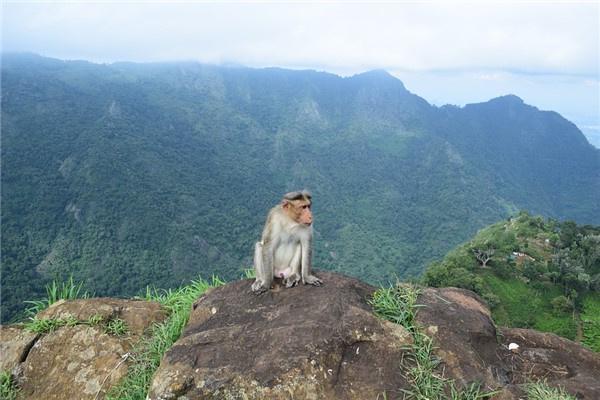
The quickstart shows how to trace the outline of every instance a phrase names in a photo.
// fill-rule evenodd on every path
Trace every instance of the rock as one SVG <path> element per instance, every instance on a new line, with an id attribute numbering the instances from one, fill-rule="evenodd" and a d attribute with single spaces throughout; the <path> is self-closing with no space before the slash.
<path id="1" fill-rule="evenodd" d="M 23 362 L 38 337 L 38 334 L 30 332 L 24 329 L 24 327 L 19 325 L 14 325 L 10 326 L 0 326 L 0 371 L 12 371 L 19 363 Z"/>
<path id="2" fill-rule="evenodd" d="M 22 375 L 17 379 L 20 387 L 20 398 L 27 399 L 57 399 L 95 399 L 97 394 L 101 394 L 96 398 L 103 398 L 107 390 L 126 375 L 128 365 L 123 358 L 131 348 L 132 341 L 103 333 L 99 328 L 80 325 L 68 328 L 61 328 L 51 334 L 45 336 L 35 343 L 22 367 Z"/>
<path id="3" fill-rule="evenodd" d="M 58 318 L 65 319 L 69 317 L 73 317 L 78 320 L 84 321 L 96 316 L 100 316 L 104 320 L 121 319 L 126 322 L 129 332 L 139 336 L 143 334 L 145 330 L 155 322 L 161 322 L 166 316 L 165 312 L 161 307 L 159 303 L 140 300 L 131 300 L 111 298 L 92 298 L 90 299 L 81 299 L 66 301 L 60 301 L 51 305 L 48 309 L 44 310 L 38 314 L 38 318 Z"/>
<path id="4" fill-rule="evenodd" d="M 104 323 L 90 326 L 84 324 L 60 327 L 56 331 L 44 334 L 33 334 L 16 325 L 2 327 L 1 343 L 3 368 L 12 370 L 20 389 L 19 399 L 62 399 L 102 399 L 108 390 L 126 375 L 129 362 L 128 353 L 150 326 L 163 320 L 166 316 L 160 305 L 154 302 L 126 300 L 107 298 L 60 301 L 36 316 L 41 319 L 57 318 L 65 319 L 70 317 L 82 322 L 87 321 L 92 317 L 100 316 L 104 322 L 118 318 L 123 319 L 128 327 L 128 333 L 122 336 L 115 336 L 104 332 Z"/>
<path id="5" fill-rule="evenodd" d="M 251 280 L 236 282 L 207 291 L 194 305 L 189 321 L 181 337 L 164 356 L 152 382 L 148 398 L 153 400 L 240 399 L 349 399 L 403 399 L 405 390 L 411 390 L 408 371 L 413 335 L 403 327 L 375 317 L 367 300 L 376 288 L 354 279 L 333 273 L 321 272 L 323 287 L 303 286 L 285 289 L 278 282 L 270 292 L 257 296 L 250 292 Z M 497 329 L 484 302 L 472 292 L 454 288 L 428 289 L 419 294 L 415 325 L 434 341 L 434 355 L 440 362 L 436 375 L 451 379 L 458 389 L 476 382 L 483 383 L 483 390 L 498 390 L 493 400 L 518 400 L 526 397 L 523 384 L 543 379 L 550 386 L 560 386 L 579 399 L 600 399 L 600 355 L 556 335 L 524 329 Z M 37 317 L 86 320 L 99 315 L 106 321 L 117 318 L 125 320 L 132 332 L 124 336 L 106 334 L 103 325 L 64 326 L 51 333 L 39 335 L 32 334 L 15 325 L 2 327 L 0 331 L 3 368 L 13 370 L 22 399 L 102 399 L 108 390 L 125 376 L 130 360 L 125 357 L 152 323 L 162 321 L 164 314 L 157 303 L 113 299 L 90 299 L 62 302 L 41 313 Z"/>
<path id="6" fill-rule="evenodd" d="M 399 387 L 407 386 L 399 365 L 406 347 L 412 343 L 412 336 L 402 327 L 375 317 L 366 301 L 375 288 L 355 279 L 322 271 L 319 275 L 325 283 L 322 287 L 302 285 L 289 289 L 278 287 L 267 293 L 258 296 L 251 293 L 249 280 L 236 282 L 213 290 L 195 303 L 188 325 L 181 337 L 165 355 L 151 385 L 149 399 L 374 399 L 386 392 L 387 399 L 400 398 Z"/>
<path id="7" fill-rule="evenodd" d="M 417 301 L 419 305 L 416 320 L 425 334 L 432 338 L 436 347 L 435 354 L 444 362 L 443 366 L 446 376 L 455 380 L 459 386 L 465 386 L 472 382 L 477 381 L 482 383 L 489 388 L 494 388 L 507 382 L 504 371 L 500 363 L 500 359 L 496 354 L 497 347 L 496 329 L 489 310 L 485 305 L 484 301 L 474 293 L 463 289 L 453 288 L 444 288 L 438 289 L 428 288 L 423 290 Z"/>
<path id="8" fill-rule="evenodd" d="M 512 384 L 520 384 L 545 379 L 550 386 L 560 386 L 579 399 L 600 399 L 600 354 L 587 349 L 574 342 L 551 333 L 543 333 L 528 329 L 510 328 L 505 328 L 501 330 L 502 349 L 500 353 L 506 364 Z M 504 348 L 511 342 L 518 344 L 520 348 L 513 352 Z"/>
<path id="9" fill-rule="evenodd" d="M 441 367 L 448 378 L 453 379 L 460 387 L 475 382 L 482 382 L 486 389 L 496 389 L 501 392 L 493 398 L 500 400 L 515 400 L 525 397 L 522 384 L 543 380 L 550 386 L 560 386 L 579 399 L 600 399 L 600 354 L 593 352 L 574 342 L 550 333 L 543 333 L 532 330 L 512 328 L 505 328 L 497 332 L 489 311 L 483 300 L 473 293 L 464 289 L 450 288 L 435 289 L 429 288 L 424 290 L 417 300 L 419 307 L 416 320 L 426 334 L 434 339 L 435 353 L 442 361 Z M 519 346 L 514 349 L 508 349 L 511 342 Z"/>

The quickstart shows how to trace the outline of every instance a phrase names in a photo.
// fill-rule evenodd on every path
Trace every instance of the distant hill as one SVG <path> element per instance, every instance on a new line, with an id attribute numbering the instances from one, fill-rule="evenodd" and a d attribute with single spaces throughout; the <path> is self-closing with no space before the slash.
<path id="1" fill-rule="evenodd" d="M 133 295 L 149 284 L 164 288 L 181 284 L 199 273 L 233 279 L 251 265 L 252 243 L 258 239 L 266 213 L 286 191 L 305 187 L 313 192 L 316 221 L 315 266 L 351 274 L 373 283 L 399 277 L 418 276 L 425 266 L 474 234 L 478 229 L 523 209 L 553 218 L 600 224 L 600 151 L 590 145 L 577 127 L 554 112 L 542 112 L 512 95 L 461 108 L 432 106 L 407 90 L 401 82 L 384 71 L 373 71 L 346 78 L 322 72 L 211 66 L 194 63 L 116 64 L 102 65 L 79 61 L 64 61 L 27 54 L 4 54 L 2 58 L 2 320 L 9 319 L 23 308 L 22 301 L 40 296 L 45 282 L 54 277 L 64 280 L 70 273 L 97 295 Z"/>
<path id="2" fill-rule="evenodd" d="M 496 322 L 501 326 L 531 328 L 546 332 L 553 332 L 570 339 L 580 341 L 596 351 L 600 351 L 600 226 L 579 226 L 572 222 L 559 222 L 521 212 L 519 215 L 482 229 L 470 240 L 448 253 L 442 261 L 432 263 L 425 272 L 423 280 L 426 285 L 435 287 L 454 286 L 476 291 L 488 301 Z"/>

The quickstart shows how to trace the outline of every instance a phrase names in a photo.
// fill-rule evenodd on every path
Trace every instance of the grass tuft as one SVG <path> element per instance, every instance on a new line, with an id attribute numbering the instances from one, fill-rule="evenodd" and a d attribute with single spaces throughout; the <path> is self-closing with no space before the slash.
<path id="1" fill-rule="evenodd" d="M 46 298 L 41 300 L 25 301 L 25 303 L 31 305 L 26 309 L 26 313 L 30 316 L 33 316 L 47 308 L 60 300 L 70 300 L 90 297 L 90 295 L 87 291 L 83 291 L 83 282 L 76 284 L 73 279 L 72 274 L 67 281 L 59 283 L 55 280 L 50 284 L 46 285 Z"/>
<path id="2" fill-rule="evenodd" d="M 79 322 L 76 318 L 72 317 L 64 318 L 38 318 L 37 316 L 31 318 L 25 325 L 25 329 L 31 332 L 42 334 L 54 332 L 57 329 L 64 326 L 76 326 Z"/>
<path id="3" fill-rule="evenodd" d="M 103 322 L 104 318 L 100 315 L 94 315 L 86 320 L 79 320 L 72 316 L 64 318 L 38 318 L 37 316 L 31 317 L 29 321 L 25 323 L 25 329 L 31 332 L 43 334 L 52 332 L 61 327 L 66 326 L 72 327 L 78 325 L 96 326 Z"/>
<path id="4" fill-rule="evenodd" d="M 413 322 L 417 306 L 416 301 L 419 294 L 419 290 L 416 286 L 406 285 L 398 285 L 388 288 L 382 288 L 373 293 L 372 297 L 368 302 L 373 308 L 376 314 L 380 317 L 403 326 L 413 333 L 414 329 Z"/>
<path id="5" fill-rule="evenodd" d="M 576 400 L 576 398 L 568 393 L 562 388 L 555 388 L 549 387 L 545 381 L 538 381 L 538 382 L 527 384 L 525 386 L 525 390 L 527 394 L 529 400 Z"/>
<path id="6" fill-rule="evenodd" d="M 0 399 L 7 400 L 15 400 L 17 397 L 18 389 L 12 375 L 9 371 L 0 371 Z"/>
<path id="7" fill-rule="evenodd" d="M 128 327 L 125 321 L 121 319 L 117 318 L 115 319 L 111 319 L 106 325 L 105 329 L 105 333 L 116 336 L 121 336 L 126 335 L 129 331 Z"/>
<path id="8" fill-rule="evenodd" d="M 184 286 L 174 290 L 161 290 L 146 288 L 146 300 L 159 302 L 169 311 L 169 318 L 164 322 L 154 326 L 150 337 L 141 340 L 133 351 L 131 357 L 133 361 L 124 380 L 110 390 L 106 397 L 107 399 L 132 400 L 145 400 L 150 386 L 152 376 L 159 365 L 163 355 L 180 336 L 182 331 L 188 320 L 193 302 L 209 288 L 220 286 L 225 283 L 213 276 L 212 281 L 208 282 L 202 279 L 192 281 L 190 285 Z"/>

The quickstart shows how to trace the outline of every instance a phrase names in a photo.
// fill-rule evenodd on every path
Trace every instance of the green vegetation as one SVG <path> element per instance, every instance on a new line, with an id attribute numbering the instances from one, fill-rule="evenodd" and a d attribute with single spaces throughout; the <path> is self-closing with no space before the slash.
<path id="1" fill-rule="evenodd" d="M 155 325 L 149 338 L 142 339 L 132 353 L 133 364 L 129 367 L 128 374 L 124 380 L 120 382 L 118 386 L 112 387 L 106 399 L 125 400 L 145 400 L 153 374 L 158 367 L 162 356 L 180 336 L 183 329 L 189 318 L 192 304 L 203 293 L 210 288 L 221 285 L 225 283 L 213 276 L 211 283 L 201 279 L 192 281 L 192 283 L 175 290 L 155 290 L 147 289 L 146 299 L 160 302 L 169 312 L 169 317 L 165 322 Z"/>
<path id="2" fill-rule="evenodd" d="M 25 324 L 25 329 L 32 332 L 37 333 L 50 333 L 63 326 L 74 326 L 79 325 L 80 321 L 73 317 L 65 318 L 40 318 L 34 317 Z"/>
<path id="3" fill-rule="evenodd" d="M 583 323 L 583 338 L 582 342 L 587 346 L 596 352 L 600 352 L 600 297 L 588 295 L 583 301 L 583 309 L 581 313 L 581 319 Z"/>
<path id="4" fill-rule="evenodd" d="M 1 70 L 1 162 L 2 206 L 1 211 L 2 321 L 23 318 L 23 300 L 43 297 L 45 284 L 71 276 L 98 296 L 132 296 L 148 285 L 177 288 L 199 273 L 235 280 L 251 263 L 253 244 L 258 239 L 267 212 L 286 191 L 305 187 L 314 193 L 316 267 L 343 272 L 375 284 L 419 276 L 425 266 L 474 234 L 477 229 L 506 217 L 517 209 L 526 209 L 552 217 L 599 224 L 598 151 L 588 144 L 575 126 L 554 113 L 540 111 L 511 96 L 465 107 L 434 107 L 408 91 L 399 80 L 381 70 L 346 78 L 320 72 L 273 69 L 225 68 L 189 63 L 99 65 L 78 61 L 68 62 L 31 55 L 3 54 Z"/>
<path id="5" fill-rule="evenodd" d="M 28 315 L 34 316 L 41 311 L 46 309 L 51 305 L 61 300 L 84 299 L 90 297 L 89 293 L 82 290 L 83 282 L 75 283 L 72 275 L 64 282 L 57 282 L 57 280 L 53 280 L 51 284 L 46 285 L 46 297 L 40 300 L 30 300 L 23 302 L 30 305 L 26 310 Z"/>
<path id="6" fill-rule="evenodd" d="M 115 318 L 117 319 L 112 319 L 106 324 L 105 331 L 107 333 L 116 336 L 121 336 L 126 335 L 129 331 L 129 330 L 125 321 L 121 319 Z"/>
<path id="7" fill-rule="evenodd" d="M 553 388 L 549 387 L 545 381 L 537 382 L 525 385 L 525 389 L 529 400 L 576 400 L 576 398 L 567 393 L 563 388 Z"/>
<path id="8" fill-rule="evenodd" d="M 30 318 L 25 324 L 25 329 L 35 333 L 43 334 L 52 332 L 61 327 L 66 326 L 72 327 L 73 326 L 82 325 L 93 326 L 104 325 L 104 331 L 109 334 L 120 336 L 126 334 L 128 331 L 124 321 L 117 319 L 112 319 L 106 320 L 100 315 L 94 315 L 85 320 L 79 320 L 72 316 L 64 318 L 39 318 L 36 316 Z"/>
<path id="9" fill-rule="evenodd" d="M 419 293 L 417 286 L 399 284 L 389 288 L 381 288 L 375 292 L 369 302 L 376 314 L 380 317 L 403 326 L 412 334 L 414 343 L 410 348 L 410 353 L 401 361 L 402 367 L 406 369 L 406 375 L 412 386 L 404 391 L 406 400 L 471 400 L 486 399 L 492 396 L 497 392 L 483 392 L 476 382 L 465 388 L 457 389 L 453 381 L 446 378 L 437 369 L 440 363 L 439 358 L 435 357 L 433 353 L 434 348 L 432 339 L 418 330 L 414 324 L 414 319 L 419 306 L 415 303 Z M 445 391 L 446 387 L 449 392 L 449 397 Z"/>
<path id="10" fill-rule="evenodd" d="M 416 302 L 419 292 L 417 288 L 413 286 L 403 286 L 397 285 L 386 288 L 381 288 L 373 293 L 372 297 L 368 301 L 377 315 L 382 318 L 403 326 L 413 332 L 414 328 L 413 322 L 417 306 Z"/>
<path id="11" fill-rule="evenodd" d="M 11 373 L 8 371 L 0 371 L 0 399 L 5 400 L 15 400 L 17 397 L 18 391 Z"/>
<path id="12" fill-rule="evenodd" d="M 553 332 L 569 339 L 582 341 L 585 345 L 597 351 L 600 346 L 600 227 L 579 226 L 572 222 L 563 222 L 531 216 L 522 211 L 517 216 L 483 229 L 471 240 L 452 251 L 440 262 L 433 262 L 424 274 L 423 283 L 434 287 L 455 286 L 473 290 L 487 300 L 492 310 L 494 319 L 500 326 L 531 328 L 546 332 Z"/>

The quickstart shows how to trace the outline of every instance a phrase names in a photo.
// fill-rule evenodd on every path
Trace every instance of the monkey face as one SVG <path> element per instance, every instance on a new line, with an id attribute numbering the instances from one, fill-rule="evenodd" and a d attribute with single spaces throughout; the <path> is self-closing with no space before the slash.
<path id="1" fill-rule="evenodd" d="M 311 225 L 313 220 L 311 208 L 311 202 L 307 200 L 296 200 L 288 201 L 284 200 L 282 206 L 290 218 L 296 222 L 307 226 Z"/>
<path id="2" fill-rule="evenodd" d="M 309 226 L 312 224 L 312 218 L 311 204 L 306 202 L 301 202 L 305 204 L 303 204 L 299 205 L 300 213 L 299 217 L 297 221 L 298 222 L 303 224 Z"/>

